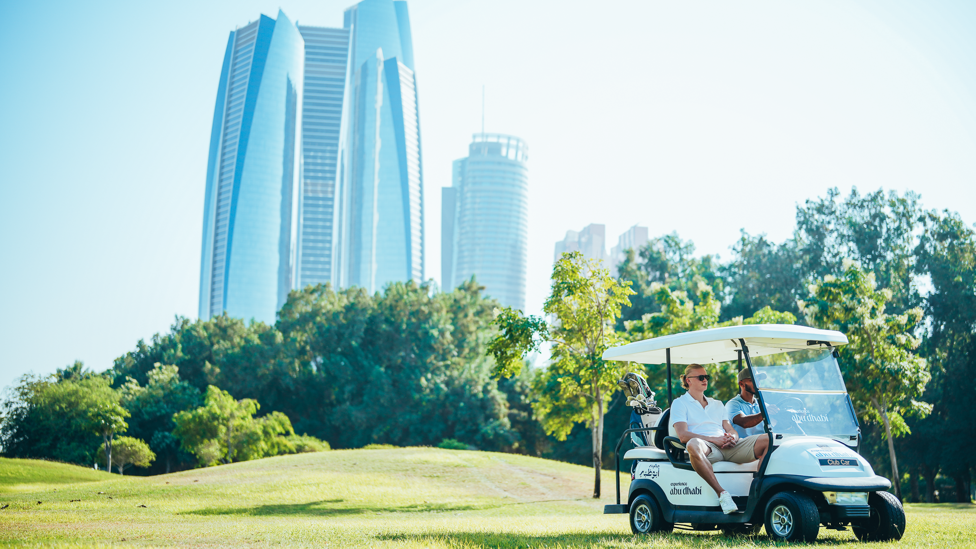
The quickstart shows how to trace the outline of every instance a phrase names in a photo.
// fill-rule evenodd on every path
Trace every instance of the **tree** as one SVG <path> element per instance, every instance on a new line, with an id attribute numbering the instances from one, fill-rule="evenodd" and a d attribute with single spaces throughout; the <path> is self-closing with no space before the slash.
<path id="1" fill-rule="evenodd" d="M 929 212 L 926 219 L 926 229 L 917 248 L 917 271 L 928 275 L 932 288 L 924 302 L 931 329 L 922 346 L 932 366 L 932 389 L 936 396 L 930 399 L 935 405 L 932 416 L 924 420 L 921 426 L 925 431 L 927 451 L 920 456 L 919 463 L 925 473 L 928 496 L 932 497 L 936 472 L 941 468 L 955 481 L 956 501 L 968 503 L 970 479 L 976 459 L 976 428 L 972 420 L 972 397 L 976 392 L 976 284 L 976 233 L 959 218 L 958 214 Z M 934 453 L 931 448 L 940 448 Z"/>
<path id="2" fill-rule="evenodd" d="M 932 406 L 919 400 L 930 377 L 926 361 L 913 352 L 919 346 L 919 339 L 912 335 L 912 330 L 922 317 L 921 308 L 910 309 L 901 314 L 886 314 L 885 308 L 892 295 L 890 290 L 877 288 L 874 274 L 866 272 L 853 262 L 847 262 L 842 277 L 826 276 L 810 288 L 810 297 L 801 306 L 811 323 L 822 328 L 837 330 L 847 335 L 850 344 L 840 347 L 840 363 L 858 414 L 868 421 L 878 421 L 883 424 L 892 467 L 893 481 L 897 495 L 901 497 L 900 481 L 893 437 L 910 433 L 903 416 L 910 414 L 925 416 Z"/>
<path id="3" fill-rule="evenodd" d="M 260 406 L 254 399 L 235 400 L 229 393 L 211 385 L 207 390 L 204 405 L 194 410 L 178 412 L 174 417 L 175 427 L 174 434 L 180 441 L 183 449 L 197 456 L 199 465 L 204 466 L 250 460 L 268 456 L 278 455 L 287 443 L 278 440 L 281 435 L 294 435 L 294 431 L 287 416 L 277 411 L 260 418 L 254 418 Z"/>
<path id="4" fill-rule="evenodd" d="M 106 469 L 110 470 L 111 441 L 114 434 L 126 428 L 125 418 L 129 415 L 119 404 L 119 396 L 111 387 L 107 378 L 85 371 L 80 363 L 76 364 L 45 378 L 30 375 L 22 377 L 20 383 L 14 390 L 14 397 L 5 403 L 0 438 L 4 454 L 11 457 L 52 459 L 89 466 L 95 459 L 100 437 L 106 454 Z"/>
<path id="5" fill-rule="evenodd" d="M 124 473 L 124 469 L 132 465 L 144 468 L 149 467 L 156 457 L 148 445 L 143 441 L 136 438 L 125 436 L 120 436 L 114 443 L 114 448 L 112 456 L 112 464 L 115 465 L 120 475 Z"/>
<path id="6" fill-rule="evenodd" d="M 296 358 L 295 367 L 302 375 L 306 386 L 314 388 L 307 399 L 298 399 L 288 408 L 277 408 L 296 418 L 296 429 L 328 440 L 334 448 L 360 447 L 372 443 L 404 445 L 435 445 L 445 439 L 456 439 L 483 449 L 513 451 L 521 441 L 512 428 L 506 396 L 491 375 L 492 362 L 485 354 L 486 345 L 494 333 L 493 311 L 499 304 L 483 294 L 484 289 L 473 278 L 450 292 L 436 292 L 430 284 L 394 283 L 373 295 L 358 287 L 335 291 L 328 285 L 312 286 L 291 294 L 280 312 L 277 327 L 282 332 L 284 353 Z"/>
<path id="7" fill-rule="evenodd" d="M 524 355 L 545 339 L 552 343 L 551 362 L 544 372 L 535 379 L 540 398 L 534 407 L 541 415 L 546 431 L 563 441 L 576 423 L 586 422 L 591 430 L 593 464 L 595 475 L 593 498 L 600 498 L 604 417 L 607 402 L 617 388 L 616 383 L 625 364 L 601 359 L 603 350 L 622 341 L 614 328 L 622 306 L 629 304 L 628 296 L 633 295 L 630 285 L 613 279 L 599 261 L 585 259 L 579 252 L 564 253 L 553 268 L 551 292 L 544 305 L 544 312 L 554 319 L 550 326 L 540 319 L 523 316 L 521 312 L 507 308 L 495 319 L 501 331 L 488 347 L 496 362 L 495 376 L 509 377 L 521 373 Z"/>
<path id="8" fill-rule="evenodd" d="M 131 415 L 127 432 L 131 436 L 148 442 L 150 447 L 163 463 L 160 472 L 169 473 L 180 460 L 178 451 L 179 446 L 171 434 L 175 426 L 173 416 L 178 412 L 197 408 L 201 402 L 200 391 L 187 382 L 180 379 L 178 366 L 157 364 L 148 372 L 146 385 L 142 386 L 134 379 L 130 377 L 120 388 L 121 402 Z"/>
<path id="9" fill-rule="evenodd" d="M 91 395 L 93 399 L 86 410 L 87 414 L 87 428 L 101 437 L 103 441 L 106 461 L 106 471 L 111 471 L 113 444 L 115 434 L 125 431 L 128 426 L 125 420 L 131 414 L 119 403 L 120 397 L 108 384 L 106 379 L 105 385 L 99 387 L 101 390 Z"/>
<path id="10" fill-rule="evenodd" d="M 726 282 L 728 300 L 723 308 L 723 317 L 729 319 L 738 316 L 748 316 L 766 306 L 796 315 L 801 314 L 795 302 L 805 295 L 804 275 L 795 239 L 789 239 L 781 244 L 772 243 L 763 235 L 753 237 L 742 230 L 739 241 L 732 247 L 732 260 L 720 269 Z"/>
<path id="11" fill-rule="evenodd" d="M 724 281 L 720 273 L 721 269 L 717 256 L 707 255 L 700 257 L 694 257 L 695 247 L 691 241 L 683 241 L 676 232 L 652 239 L 638 250 L 627 250 L 624 261 L 618 266 L 619 279 L 629 283 L 635 292 L 629 305 L 623 307 L 617 325 L 618 330 L 622 330 L 625 321 L 638 319 L 647 312 L 656 308 L 654 293 L 660 284 L 673 291 L 684 291 L 696 304 L 698 298 L 697 289 L 700 282 L 715 290 L 720 296 L 723 292 Z"/>

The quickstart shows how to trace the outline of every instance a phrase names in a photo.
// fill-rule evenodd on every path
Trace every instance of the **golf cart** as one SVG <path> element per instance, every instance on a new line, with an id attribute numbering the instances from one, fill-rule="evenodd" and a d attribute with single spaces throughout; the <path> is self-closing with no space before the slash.
<path id="1" fill-rule="evenodd" d="M 620 384 L 637 414 L 651 416 L 624 432 L 616 446 L 617 476 L 617 504 L 605 506 L 605 514 L 629 514 L 633 533 L 642 534 L 675 529 L 722 530 L 728 535 L 757 533 L 763 525 L 772 540 L 811 541 L 817 537 L 820 526 L 843 531 L 850 525 L 859 541 L 899 540 L 905 529 L 905 514 L 899 500 L 887 491 L 891 483 L 877 474 L 858 452 L 861 431 L 836 358 L 836 347 L 849 342 L 843 333 L 789 325 L 746 325 L 703 330 L 649 339 L 606 350 L 603 359 L 667 365 L 668 408 L 662 413 L 642 387 L 626 377 Z M 713 465 L 718 481 L 731 493 L 739 512 L 724 515 L 715 493 L 694 470 L 669 418 L 672 395 L 672 364 L 710 364 L 733 361 L 750 370 L 770 447 L 762 461 L 740 464 L 722 461 Z M 620 502 L 620 446 L 635 432 L 645 436 L 629 438 L 634 441 L 646 440 L 647 446 L 636 445 L 621 457 L 631 463 L 632 479 L 625 504 Z"/>

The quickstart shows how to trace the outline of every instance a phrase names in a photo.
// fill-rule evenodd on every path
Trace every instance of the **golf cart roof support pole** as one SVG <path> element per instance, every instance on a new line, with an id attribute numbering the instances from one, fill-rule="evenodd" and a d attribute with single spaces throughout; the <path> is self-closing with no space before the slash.
<path id="1" fill-rule="evenodd" d="M 742 350 L 737 350 L 738 360 L 738 370 L 741 371 L 743 366 L 743 361 Z"/>
<path id="2" fill-rule="evenodd" d="M 744 355 L 750 375 L 756 388 L 756 396 L 759 402 L 761 411 L 763 415 L 765 426 L 765 431 L 771 434 L 771 430 L 769 416 L 767 412 L 762 394 L 755 380 L 756 379 L 755 374 L 749 354 L 749 350 L 744 340 L 745 339 L 740 339 L 741 348 L 740 357 Z"/>
<path id="3" fill-rule="evenodd" d="M 672 401 L 672 382 L 671 361 L 671 357 L 670 348 L 667 348 L 666 351 L 667 373 L 668 402 L 668 407 L 670 408 Z"/>

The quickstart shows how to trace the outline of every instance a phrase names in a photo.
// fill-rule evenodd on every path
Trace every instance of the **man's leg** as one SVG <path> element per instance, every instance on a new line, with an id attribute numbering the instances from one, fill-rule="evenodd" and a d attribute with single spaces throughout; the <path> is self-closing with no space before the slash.
<path id="1" fill-rule="evenodd" d="M 756 440 L 754 448 L 754 454 L 756 457 L 756 459 L 761 461 L 764 457 L 768 449 L 769 441 L 768 436 L 762 435 Z"/>
<path id="2" fill-rule="evenodd" d="M 718 482 L 713 470 L 713 468 L 707 457 L 711 451 L 707 444 L 702 440 L 697 438 L 691 440 L 686 446 L 690 459 L 693 468 L 714 491 L 719 496 L 724 490 Z"/>

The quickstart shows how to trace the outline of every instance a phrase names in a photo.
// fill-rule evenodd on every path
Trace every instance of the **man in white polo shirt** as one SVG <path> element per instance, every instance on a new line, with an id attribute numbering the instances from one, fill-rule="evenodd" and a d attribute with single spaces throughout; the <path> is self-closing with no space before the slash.
<path id="1" fill-rule="evenodd" d="M 693 468 L 717 494 L 724 513 L 729 514 L 738 511 L 730 493 L 723 489 L 715 476 L 712 464 L 719 461 L 731 461 L 737 463 L 747 463 L 763 457 L 768 447 L 768 436 L 754 435 L 741 439 L 729 421 L 725 406 L 720 401 L 703 396 L 710 378 L 704 367 L 697 364 L 690 364 L 682 376 L 682 385 L 688 392 L 673 401 L 670 410 L 670 421 L 678 437 L 686 446 Z"/>

